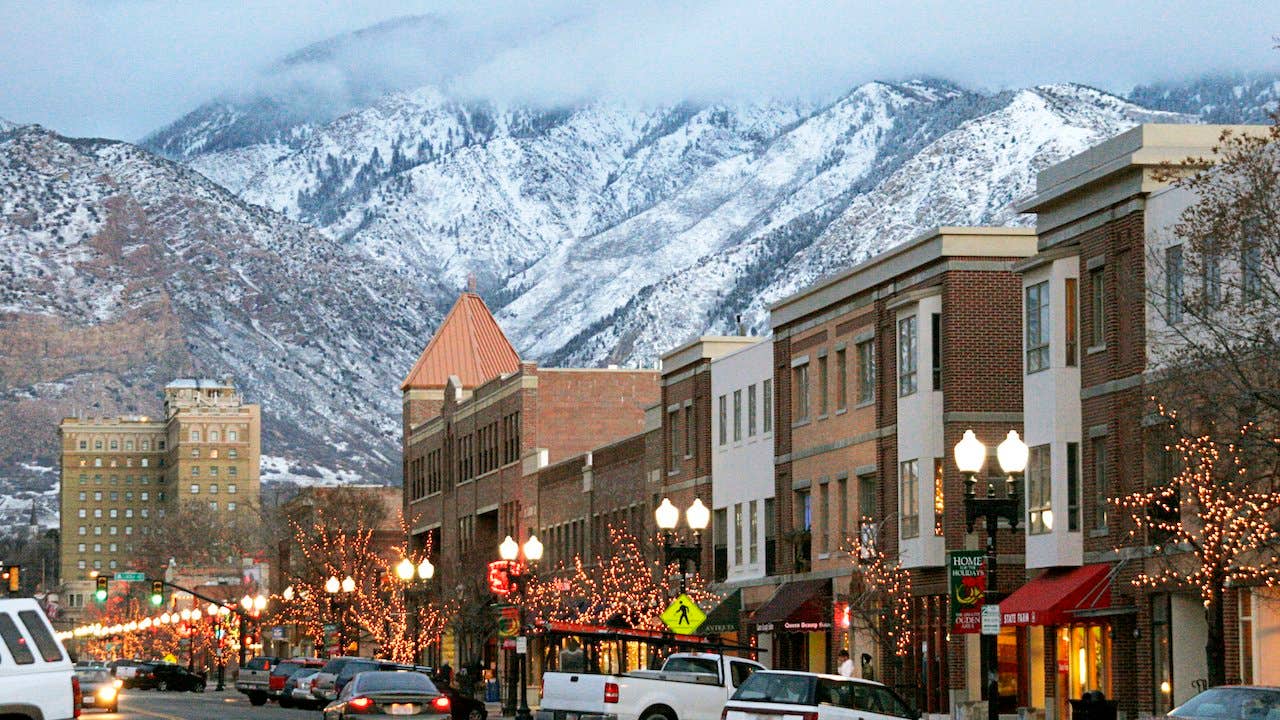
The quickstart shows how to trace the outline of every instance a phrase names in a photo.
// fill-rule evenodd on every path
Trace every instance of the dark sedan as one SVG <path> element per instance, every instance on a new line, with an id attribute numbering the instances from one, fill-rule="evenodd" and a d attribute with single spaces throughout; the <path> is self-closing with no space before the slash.
<path id="1" fill-rule="evenodd" d="M 1169 713 L 1169 717 L 1185 720 L 1270 720 L 1280 716 L 1280 688 L 1256 686 L 1220 686 L 1203 691 Z"/>
<path id="2" fill-rule="evenodd" d="M 117 712 L 121 681 L 117 680 L 106 667 L 78 667 L 75 671 L 76 676 L 79 680 L 82 696 L 82 708 L 100 708 L 112 713 Z"/>
<path id="3" fill-rule="evenodd" d="M 323 709 L 324 720 L 345 720 L 349 718 L 397 718 L 406 716 L 426 718 L 431 717 L 443 720 L 451 717 L 451 703 L 425 675 L 416 672 L 392 671 L 368 671 L 357 674 L 344 688 L 336 700 Z"/>
<path id="4" fill-rule="evenodd" d="M 133 677 L 125 681 L 125 687 L 144 690 L 154 689 L 160 691 L 176 690 L 181 691 L 204 692 L 207 682 L 203 675 L 194 673 L 177 664 L 156 662 L 146 663 L 138 667 Z"/>

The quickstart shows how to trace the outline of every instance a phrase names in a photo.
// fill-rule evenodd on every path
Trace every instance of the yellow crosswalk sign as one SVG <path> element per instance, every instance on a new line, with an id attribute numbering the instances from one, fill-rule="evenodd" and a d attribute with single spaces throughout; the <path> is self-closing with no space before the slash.
<path id="1" fill-rule="evenodd" d="M 693 634 L 706 618 L 705 612 L 686 594 L 680 594 L 660 616 L 665 624 L 672 632 L 680 634 Z"/>

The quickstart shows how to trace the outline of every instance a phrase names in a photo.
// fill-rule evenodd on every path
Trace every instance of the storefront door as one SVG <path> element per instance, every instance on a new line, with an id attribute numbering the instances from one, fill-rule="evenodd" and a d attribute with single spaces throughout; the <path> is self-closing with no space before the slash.
<path id="1" fill-rule="evenodd" d="M 1107 698 L 1112 698 L 1111 629 L 1108 623 L 1094 624 L 1078 624 L 1057 628 L 1057 718 L 1070 717 L 1068 699 L 1080 699 L 1085 691 L 1101 690 Z"/>

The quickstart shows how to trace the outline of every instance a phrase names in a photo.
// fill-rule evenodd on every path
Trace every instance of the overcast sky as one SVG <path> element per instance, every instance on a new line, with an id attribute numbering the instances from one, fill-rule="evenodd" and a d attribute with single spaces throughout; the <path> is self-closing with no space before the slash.
<path id="1" fill-rule="evenodd" d="M 149 0 L 0 0 L 0 117 L 19 122 L 37 122 L 67 134 L 136 139 L 216 96 L 307 84 L 340 98 L 360 88 L 370 74 L 389 84 L 444 83 L 455 93 L 509 101 L 568 102 L 594 97 L 621 97 L 643 102 L 829 94 L 867 80 L 931 75 L 987 90 L 1059 81 L 1083 82 L 1121 93 L 1138 83 L 1218 72 L 1280 70 L 1274 37 L 1280 34 L 1280 2 L 1185 1 L 925 2 L 846 3 L 799 0 L 709 0 L 606 2 L 551 0 L 435 0 L 188 2 Z M 289 71 L 286 83 L 272 63 L 305 45 L 396 17 L 427 13 L 442 17 L 437 28 L 408 38 L 392 36 L 349 47 L 346 55 Z"/>

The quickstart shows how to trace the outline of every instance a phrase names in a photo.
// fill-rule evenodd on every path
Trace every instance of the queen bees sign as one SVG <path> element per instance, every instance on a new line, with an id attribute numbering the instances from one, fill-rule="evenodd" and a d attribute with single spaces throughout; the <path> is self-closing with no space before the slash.
<path id="1" fill-rule="evenodd" d="M 986 563 L 985 552 L 980 550 L 964 550 L 948 552 L 950 624 L 952 633 L 967 634 L 978 633 L 982 626 L 982 611 L 986 588 Z"/>

